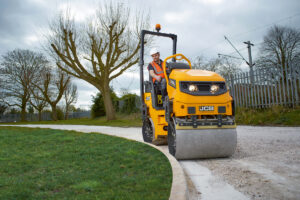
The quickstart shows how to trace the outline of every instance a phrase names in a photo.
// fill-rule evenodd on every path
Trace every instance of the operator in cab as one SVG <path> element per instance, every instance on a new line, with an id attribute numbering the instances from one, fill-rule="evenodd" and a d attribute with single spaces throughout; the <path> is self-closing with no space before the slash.
<path id="1" fill-rule="evenodd" d="M 162 100 L 164 101 L 166 94 L 167 96 L 166 86 L 166 82 L 164 72 L 162 66 L 163 61 L 160 58 L 160 53 L 158 49 L 154 48 L 153 47 L 150 51 L 150 55 L 152 58 L 152 62 L 149 63 L 148 67 L 149 73 L 152 78 L 152 79 L 154 86 L 155 87 L 161 90 L 162 96 Z"/>

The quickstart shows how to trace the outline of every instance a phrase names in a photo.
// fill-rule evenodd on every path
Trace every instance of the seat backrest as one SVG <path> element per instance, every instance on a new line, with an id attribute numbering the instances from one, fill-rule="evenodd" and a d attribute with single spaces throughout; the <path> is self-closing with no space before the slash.
<path id="1" fill-rule="evenodd" d="M 190 69 L 190 66 L 188 64 L 184 63 L 171 62 L 167 64 L 168 68 L 170 71 L 174 69 Z"/>

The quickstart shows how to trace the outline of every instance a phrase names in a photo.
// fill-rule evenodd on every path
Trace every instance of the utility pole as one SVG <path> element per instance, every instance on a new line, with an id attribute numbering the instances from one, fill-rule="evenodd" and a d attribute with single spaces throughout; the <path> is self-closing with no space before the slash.
<path id="1" fill-rule="evenodd" d="M 251 46 L 255 46 L 249 41 L 243 43 L 247 44 L 249 58 L 249 62 L 245 60 L 245 59 L 241 54 L 230 41 L 226 36 L 224 36 L 225 40 L 227 40 L 229 43 L 236 51 L 243 60 L 249 65 L 250 69 L 250 83 L 251 103 L 252 101 L 251 105 L 253 106 L 254 104 L 253 91 L 254 77 L 253 68 L 254 64 L 252 63 Z"/>
<path id="2" fill-rule="evenodd" d="M 252 85 L 254 81 L 253 67 L 254 65 L 252 62 L 251 47 L 252 46 L 254 46 L 254 44 L 253 44 L 249 41 L 243 43 L 247 44 L 249 59 L 248 66 L 249 64 L 250 70 L 250 79 Z"/>
<path id="3" fill-rule="evenodd" d="M 244 57 L 241 54 L 231 42 L 226 36 L 224 36 L 225 40 L 227 40 L 229 43 L 236 51 L 243 60 L 249 65 L 250 69 L 250 82 L 252 85 L 254 81 L 254 77 L 253 68 L 254 64 L 252 62 L 251 47 L 252 46 L 254 46 L 254 44 L 253 44 L 249 41 L 243 43 L 247 44 L 249 59 L 249 61 L 246 61 Z"/>

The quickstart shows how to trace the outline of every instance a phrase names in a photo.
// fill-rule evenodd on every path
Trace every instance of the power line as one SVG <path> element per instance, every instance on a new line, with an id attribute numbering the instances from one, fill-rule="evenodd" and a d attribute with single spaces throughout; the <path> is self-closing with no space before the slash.
<path id="1" fill-rule="evenodd" d="M 237 50 L 240 52 L 243 51 L 247 49 L 247 47 L 245 47 Z M 234 51 L 230 53 L 227 55 L 231 55 L 236 53 L 238 52 Z"/>
<path id="2" fill-rule="evenodd" d="M 225 40 L 227 40 L 229 43 L 236 51 L 244 61 L 248 64 L 248 63 L 238 50 L 236 48 L 226 36 L 224 36 Z"/>
<path id="3" fill-rule="evenodd" d="M 269 24 L 264 25 L 257 27 L 253 29 L 251 29 L 248 31 L 237 34 L 231 37 L 231 38 L 235 38 L 248 33 L 259 30 L 260 29 L 262 29 L 272 26 L 277 23 L 284 21 L 289 20 L 297 16 L 300 16 L 300 12 L 298 13 L 297 13 L 291 16 L 287 17 L 281 19 L 276 21 Z"/>
<path id="4" fill-rule="evenodd" d="M 219 44 L 225 41 L 224 39 L 222 40 L 221 40 L 218 42 L 214 43 L 214 44 L 207 47 L 199 51 L 202 52 L 209 49 L 214 47 Z"/>
<path id="5" fill-rule="evenodd" d="M 261 29 L 263 29 L 271 26 L 277 23 L 287 20 L 289 20 L 297 16 L 300 16 L 300 12 L 295 14 L 281 19 L 266 25 L 260 26 L 253 29 L 251 29 L 248 31 L 237 34 L 231 37 L 231 38 L 235 38 L 248 33 L 251 32 Z M 225 39 L 221 40 L 205 48 L 200 50 L 200 53 L 204 51 L 212 48 L 221 43 L 225 41 Z"/>
<path id="6" fill-rule="evenodd" d="M 262 41 L 258 43 L 254 43 L 255 45 L 255 46 L 251 48 L 258 48 L 259 46 L 260 45 L 264 43 L 264 41 Z M 241 52 L 247 49 L 247 47 L 245 47 L 237 50 L 240 52 Z M 228 55 L 232 55 L 238 52 L 234 51 L 233 52 L 226 54 Z"/>
<path id="7" fill-rule="evenodd" d="M 229 55 L 225 55 L 225 54 L 218 53 L 218 57 L 222 57 L 220 56 L 225 57 L 227 57 L 237 59 L 244 60 L 241 58 Z"/>

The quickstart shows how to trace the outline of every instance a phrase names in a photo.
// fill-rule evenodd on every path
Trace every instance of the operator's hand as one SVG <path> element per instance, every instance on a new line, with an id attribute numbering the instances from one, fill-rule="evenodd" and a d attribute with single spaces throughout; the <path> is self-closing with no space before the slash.
<path id="1" fill-rule="evenodd" d="M 155 77 L 158 82 L 160 82 L 162 78 L 161 76 L 157 76 Z"/>

